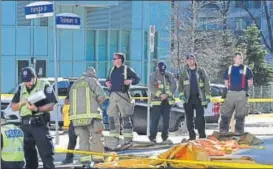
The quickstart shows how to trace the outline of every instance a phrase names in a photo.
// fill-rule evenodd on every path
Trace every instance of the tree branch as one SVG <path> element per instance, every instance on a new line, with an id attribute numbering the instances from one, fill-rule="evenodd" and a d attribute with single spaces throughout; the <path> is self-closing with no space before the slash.
<path id="1" fill-rule="evenodd" d="M 266 17 L 267 24 L 269 35 L 270 48 L 269 49 L 272 53 L 273 51 L 273 40 L 272 31 L 271 22 L 270 18 L 267 4 L 265 0 L 263 0 L 265 13 Z"/>
<path id="2" fill-rule="evenodd" d="M 260 31 L 260 34 L 265 44 L 268 49 L 272 49 L 271 48 L 266 39 L 264 35 L 261 30 L 261 28 L 257 23 L 256 25 Z M 255 21 L 255 19 L 254 15 L 250 12 L 245 3 L 243 3 L 242 6 L 243 9 L 248 13 L 251 18 L 251 20 Z"/>

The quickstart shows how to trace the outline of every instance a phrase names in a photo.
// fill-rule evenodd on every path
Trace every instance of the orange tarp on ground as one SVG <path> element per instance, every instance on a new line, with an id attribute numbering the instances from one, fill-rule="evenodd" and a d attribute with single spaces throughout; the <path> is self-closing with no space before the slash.
<path id="1" fill-rule="evenodd" d="M 153 168 L 166 165 L 166 162 L 157 160 L 156 159 L 165 159 L 179 160 L 202 161 L 213 161 L 217 160 L 218 162 L 221 158 L 215 159 L 211 159 L 210 156 L 224 156 L 240 149 L 240 146 L 236 140 L 219 141 L 212 136 L 208 139 L 201 139 L 184 143 L 179 144 L 174 146 L 167 151 L 159 155 L 154 160 L 144 159 L 134 159 L 115 161 L 110 162 L 106 163 L 97 164 L 96 167 L 101 168 L 133 168 L 131 167 L 138 168 Z M 203 165 L 192 165 L 180 163 L 167 162 L 173 167 L 186 167 L 190 168 L 194 167 L 198 167 L 207 168 Z M 249 159 L 243 159 L 241 162 L 249 161 L 249 162 L 253 163 L 253 161 L 250 157 Z M 222 160 L 233 162 L 230 159 L 222 158 Z M 236 162 L 240 162 L 237 158 Z"/>

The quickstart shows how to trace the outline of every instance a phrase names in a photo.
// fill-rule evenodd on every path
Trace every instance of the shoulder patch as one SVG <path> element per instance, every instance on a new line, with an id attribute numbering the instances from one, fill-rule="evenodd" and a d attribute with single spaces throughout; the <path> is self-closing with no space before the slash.
<path id="1" fill-rule="evenodd" d="M 46 93 L 50 94 L 53 93 L 53 87 L 49 86 L 47 86 L 46 89 Z"/>

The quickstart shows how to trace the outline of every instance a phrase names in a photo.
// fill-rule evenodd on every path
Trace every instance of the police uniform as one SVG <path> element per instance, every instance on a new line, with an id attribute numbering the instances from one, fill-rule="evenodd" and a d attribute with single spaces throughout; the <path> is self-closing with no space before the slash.
<path id="1" fill-rule="evenodd" d="M 161 137 L 164 143 L 168 139 L 169 127 L 170 111 L 171 107 L 174 103 L 174 94 L 177 88 L 176 82 L 174 77 L 172 73 L 166 71 L 166 65 L 163 61 L 158 63 L 158 68 L 150 75 L 149 80 L 149 87 L 151 91 L 151 102 L 152 106 L 151 113 L 150 136 L 149 137 L 150 141 L 155 142 L 156 142 L 157 129 L 158 127 L 159 122 L 161 115 L 163 118 L 163 128 Z M 162 94 L 166 94 L 168 96 L 166 100 L 161 100 L 161 96 Z"/>
<path id="2" fill-rule="evenodd" d="M 72 86 L 69 93 L 69 100 L 70 104 L 69 117 L 73 124 L 75 128 L 75 132 L 78 137 L 79 135 L 79 142 L 80 150 L 85 151 L 89 151 L 101 153 L 104 153 L 103 135 L 102 131 L 104 130 L 102 119 L 102 113 L 100 108 L 100 104 L 105 100 L 105 94 L 98 80 L 95 75 L 95 68 L 89 67 L 82 77 L 75 82 Z M 85 166 L 89 166 L 93 162 L 100 162 L 104 161 L 103 156 L 91 155 L 93 156 L 87 155 L 82 155 L 80 160 Z M 90 140 L 90 136 L 93 138 Z"/>
<path id="3" fill-rule="evenodd" d="M 132 99 L 129 93 L 129 89 L 130 85 L 125 85 L 124 82 L 126 80 L 132 80 L 132 85 L 135 85 L 139 83 L 140 79 L 134 71 L 130 67 L 123 64 L 121 67 L 112 67 L 109 72 L 109 75 L 106 81 L 110 81 L 112 85 L 110 89 L 110 95 L 109 104 L 107 110 L 109 125 L 110 132 L 109 138 L 106 139 L 106 143 L 107 147 L 113 150 L 117 149 L 121 146 L 127 146 L 131 144 L 133 137 L 133 128 L 131 120 L 131 116 L 133 113 L 134 103 L 134 99 Z M 122 145 L 121 141 L 120 123 L 120 115 L 123 122 L 123 130 L 124 144 Z"/>
<path id="4" fill-rule="evenodd" d="M 179 78 L 179 81 L 178 88 L 181 101 L 184 103 L 184 107 L 186 115 L 186 119 L 187 127 L 189 134 L 189 138 L 190 140 L 194 140 L 196 139 L 196 135 L 194 129 L 194 109 L 196 113 L 195 127 L 198 131 L 199 135 L 199 138 L 206 138 L 205 127 L 204 107 L 206 107 L 211 97 L 210 84 L 209 78 L 205 70 L 201 67 L 199 67 L 195 62 L 195 69 L 190 69 L 188 65 L 185 66 L 185 68 L 181 74 Z M 188 60 L 191 56 L 195 61 L 195 55 L 190 55 L 186 57 Z"/>
<path id="5" fill-rule="evenodd" d="M 221 117 L 219 129 L 221 133 L 226 133 L 229 131 L 230 121 L 235 110 L 235 112 L 234 117 L 236 121 L 235 128 L 235 132 L 238 133 L 243 133 L 244 131 L 244 126 L 245 118 L 248 114 L 248 97 L 247 99 L 249 85 L 248 87 L 248 80 L 251 80 L 253 77 L 252 70 L 245 65 L 237 65 L 239 66 L 232 65 L 226 70 L 224 74 L 224 79 L 229 82 L 228 83 L 228 89 L 225 101 L 222 106 L 221 109 Z"/>
<path id="6" fill-rule="evenodd" d="M 75 129 L 72 121 L 70 121 L 68 132 L 68 134 L 69 140 L 67 149 L 72 150 L 74 150 L 76 146 L 77 142 L 77 135 L 75 133 Z M 74 154 L 72 153 L 68 153 L 67 152 L 66 157 L 62 162 L 63 164 L 72 163 L 73 163 Z M 69 93 L 65 99 L 69 100 Z"/>
<path id="7" fill-rule="evenodd" d="M 16 126 L 12 124 L 6 123 L 6 119 L 7 119 L 4 114 L 5 113 L 1 111 L 1 168 L 4 169 L 23 169 L 24 165 L 24 154 L 23 143 L 24 135 L 22 130 Z"/>
<path id="8" fill-rule="evenodd" d="M 21 129 L 23 130 L 24 134 L 24 148 L 26 163 L 26 169 L 34 169 L 38 168 L 38 160 L 37 151 L 35 145 L 37 146 L 39 153 L 43 163 L 43 167 L 46 169 L 53 169 L 55 168 L 53 156 L 54 154 L 52 139 L 50 135 L 48 125 L 50 121 L 50 116 L 49 112 L 39 112 L 41 111 L 36 112 L 30 111 L 27 107 L 27 105 L 23 105 L 20 109 L 20 114 L 22 121 Z M 54 103 L 58 103 L 54 93 L 53 89 L 48 82 L 43 80 L 38 79 L 32 89 L 28 89 L 24 83 L 20 84 L 12 100 L 12 103 L 18 103 L 23 100 L 27 99 L 31 96 L 37 92 L 42 91 L 44 92 L 46 98 L 45 98 L 33 104 L 38 108 L 47 104 Z M 22 81 L 29 82 L 36 75 L 34 70 L 30 68 L 24 68 L 22 72 Z"/>

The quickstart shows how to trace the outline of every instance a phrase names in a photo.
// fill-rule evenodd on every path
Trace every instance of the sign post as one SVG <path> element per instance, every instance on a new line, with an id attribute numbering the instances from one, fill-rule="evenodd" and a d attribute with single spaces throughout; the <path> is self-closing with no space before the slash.
<path id="1" fill-rule="evenodd" d="M 147 136 L 149 136 L 150 132 L 149 134 L 150 124 L 150 111 L 151 103 L 150 99 L 151 97 L 151 93 L 149 87 L 149 77 L 151 73 L 151 53 L 154 52 L 154 43 L 155 29 L 155 25 L 150 25 L 149 32 L 149 42 L 150 50 L 148 51 L 148 55 L 147 59 L 148 57 L 147 70 L 148 68 L 147 72 L 148 76 L 147 75 L 148 95 L 148 100 L 147 104 L 148 102 L 147 113 Z"/>
<path id="2" fill-rule="evenodd" d="M 55 6 L 54 1 L 52 2 L 44 1 L 40 1 L 38 2 L 34 2 L 29 4 L 25 6 L 25 11 L 26 19 L 31 19 L 40 18 L 49 17 L 53 16 L 55 19 Z M 57 80 L 58 76 L 57 71 L 57 54 L 56 50 L 57 50 L 56 44 L 57 46 L 56 35 L 56 30 L 55 21 L 53 18 L 53 35 L 54 53 L 54 58 L 55 76 L 55 94 L 57 101 L 59 100 L 58 97 L 58 85 Z M 56 140 L 55 139 L 56 144 L 59 144 L 59 140 L 58 117 L 58 108 L 59 108 L 58 104 L 56 104 L 54 109 L 56 112 L 55 126 L 55 130 Z"/>
<path id="3" fill-rule="evenodd" d="M 55 28 L 64 29 L 79 29 L 80 27 L 80 18 L 78 15 L 70 13 L 62 13 L 55 15 L 55 13 L 54 14 L 54 18 L 56 19 L 53 19 L 54 35 L 53 34 L 54 40 L 54 59 L 55 77 L 55 89 L 57 100 L 58 98 L 58 73 L 57 54 L 57 29 Z M 55 120 L 56 126 L 55 130 L 56 134 L 56 144 L 59 144 L 59 132 L 58 128 L 59 128 L 58 124 L 59 114 L 59 104 L 60 103 L 56 104 L 56 111 L 57 111 Z M 53 10 L 55 11 L 55 9 Z"/>

